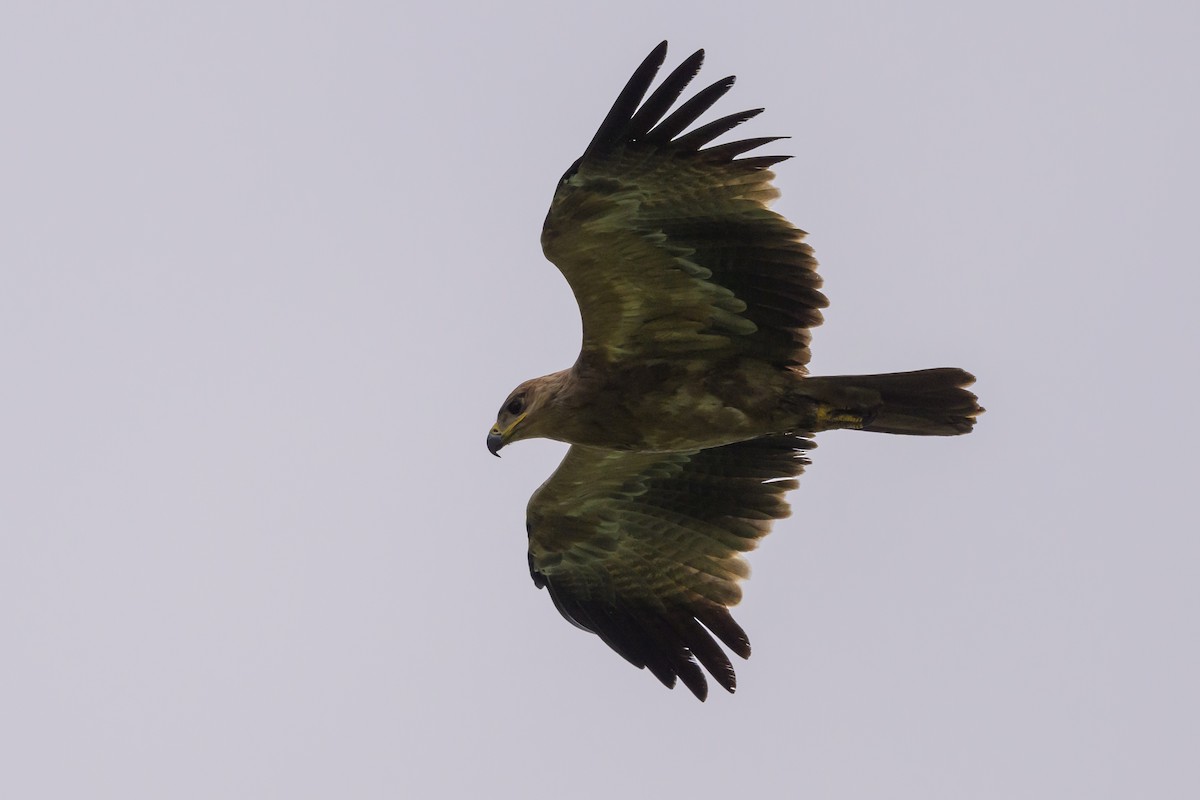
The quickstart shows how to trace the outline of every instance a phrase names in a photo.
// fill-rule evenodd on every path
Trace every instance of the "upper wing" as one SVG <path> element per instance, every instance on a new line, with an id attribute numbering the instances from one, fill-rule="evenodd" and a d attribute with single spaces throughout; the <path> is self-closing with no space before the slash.
<path id="1" fill-rule="evenodd" d="M 827 305 L 810 247 L 801 242 L 805 234 L 766 207 L 778 194 L 768 167 L 788 156 L 738 156 L 780 137 L 749 139 L 705 148 L 712 140 L 761 112 L 762 108 L 730 115 L 682 133 L 734 85 L 730 76 L 701 91 L 665 117 L 703 62 L 703 50 L 691 55 L 641 104 L 667 50 L 665 41 L 648 56 L 628 82 L 582 156 L 564 176 L 555 193 L 541 236 L 544 252 L 570 282 L 583 318 L 583 355 L 608 361 L 701 355 L 716 359 L 736 355 L 749 355 L 798 369 L 808 362 L 809 328 L 821 323 L 820 309 Z"/>
<path id="2" fill-rule="evenodd" d="M 647 667 L 664 684 L 673 688 L 677 675 L 701 701 L 707 696 L 707 683 L 695 657 L 724 688 L 733 692 L 736 678 L 730 660 L 712 638 L 713 634 L 738 656 L 749 657 L 749 640 L 727 610 L 741 599 L 738 581 L 749 573 L 741 553 L 753 549 L 775 521 L 791 513 L 784 497 L 808 462 L 801 452 L 816 446 L 809 440 L 792 436 L 772 436 L 705 450 L 680 453 L 631 453 L 572 446 L 558 469 L 531 498 L 527 514 L 530 570 L 537 587 L 547 587 L 557 608 L 569 621 L 593 633 L 637 667 Z"/>

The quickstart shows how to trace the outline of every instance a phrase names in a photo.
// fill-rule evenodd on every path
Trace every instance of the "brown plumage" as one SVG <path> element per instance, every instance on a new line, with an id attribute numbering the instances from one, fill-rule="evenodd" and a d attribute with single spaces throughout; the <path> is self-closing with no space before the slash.
<path id="1" fill-rule="evenodd" d="M 529 565 L 536 584 L 549 590 L 559 612 L 671 687 L 678 677 L 702 700 L 708 689 L 696 660 L 726 689 L 734 691 L 734 671 L 710 632 L 739 656 L 749 656 L 748 640 L 729 614 L 748 569 L 740 556 L 790 511 L 783 498 L 802 469 L 812 433 L 837 427 L 924 436 L 968 433 L 981 409 L 968 389 L 974 377 L 954 368 L 866 376 L 808 377 L 810 332 L 827 304 L 805 234 L 766 207 L 777 195 L 769 168 L 786 156 L 743 155 L 775 140 L 761 137 L 707 147 L 712 140 L 763 111 L 742 111 L 684 132 L 734 84 L 729 76 L 671 110 L 702 62 L 703 50 L 691 55 L 642 102 L 666 54 L 665 41 L 650 54 L 631 78 L 583 154 L 559 182 L 542 233 L 543 250 L 571 284 L 583 318 L 583 344 L 574 367 L 523 383 L 506 399 L 487 441 L 493 454 L 511 441 L 541 436 L 573 444 L 561 466 L 533 496 L 528 507 Z"/>

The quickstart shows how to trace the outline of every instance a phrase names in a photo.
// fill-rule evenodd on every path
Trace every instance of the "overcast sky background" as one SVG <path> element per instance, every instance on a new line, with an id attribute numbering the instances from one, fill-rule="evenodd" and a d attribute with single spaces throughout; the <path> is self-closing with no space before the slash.
<path id="1" fill-rule="evenodd" d="M 1200 785 L 1200 543 L 1195 511 L 1200 29 L 1195 3 L 477 3 L 413 10 L 413 3 L 8 3 L 0 13 L 0 771 L 0 796 L 16 798 L 640 797 L 1009 798 L 1192 797 Z M 816 374 L 954 365 L 974 371 L 986 413 L 972 437 L 931 441 L 844 432 L 822 435 L 787 520 L 761 546 L 738 618 L 755 644 L 734 696 L 671 692 L 562 620 L 525 569 L 524 503 L 561 457 L 561 444 L 524 442 L 494 460 L 483 445 L 497 408 L 516 382 L 570 365 L 578 349 L 579 319 L 566 283 L 541 254 L 537 236 L 552 192 L 641 58 L 666 37 L 669 67 L 700 46 L 710 52 L 700 83 L 740 76 L 716 114 L 767 106 L 746 135 L 789 134 L 776 208 L 811 234 L 832 304 L 812 346 Z"/>

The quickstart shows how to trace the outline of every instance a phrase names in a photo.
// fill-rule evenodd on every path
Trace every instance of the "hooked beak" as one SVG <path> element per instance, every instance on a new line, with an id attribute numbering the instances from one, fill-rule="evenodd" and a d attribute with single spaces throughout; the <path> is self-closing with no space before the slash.
<path id="1" fill-rule="evenodd" d="M 489 452 L 498 457 L 500 449 L 511 439 L 514 430 L 528 414 L 528 410 L 512 420 L 508 427 L 502 430 L 497 423 L 492 427 L 487 438 L 487 444 Z"/>
<path id="2" fill-rule="evenodd" d="M 494 426 L 489 433 L 487 437 L 487 447 L 490 453 L 499 458 L 499 451 L 505 444 L 503 433 L 498 428 Z"/>

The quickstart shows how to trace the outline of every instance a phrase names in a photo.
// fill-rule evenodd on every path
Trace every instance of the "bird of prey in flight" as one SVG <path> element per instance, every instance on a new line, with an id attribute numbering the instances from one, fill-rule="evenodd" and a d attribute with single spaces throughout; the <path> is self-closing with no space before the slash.
<path id="1" fill-rule="evenodd" d="M 735 669 L 717 640 L 744 659 L 751 652 L 747 636 L 730 614 L 749 569 L 743 557 L 790 509 L 783 496 L 796 487 L 815 433 L 833 428 L 946 437 L 970 432 L 981 409 L 968 389 L 974 376 L 956 367 L 877 375 L 809 377 L 810 329 L 820 323 L 827 302 L 805 234 L 767 207 L 777 195 L 770 167 L 788 157 L 753 154 L 778 137 L 709 144 L 763 110 L 742 111 L 691 128 L 735 83 L 729 76 L 675 105 L 702 64 L 703 50 L 689 56 L 646 98 L 667 51 L 664 41 L 639 65 L 584 151 L 558 182 L 542 232 L 543 251 L 570 283 L 583 320 L 583 347 L 573 367 L 522 383 L 505 399 L 486 441 L 493 455 L 512 441 L 542 436 L 572 445 L 555 473 L 533 494 L 527 509 L 528 562 L 535 585 L 546 590 L 563 616 L 672 688 L 679 679 L 702 701 L 708 695 L 704 669 L 730 693 L 735 689 Z"/>

